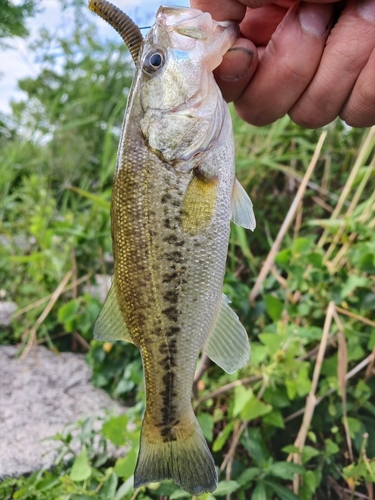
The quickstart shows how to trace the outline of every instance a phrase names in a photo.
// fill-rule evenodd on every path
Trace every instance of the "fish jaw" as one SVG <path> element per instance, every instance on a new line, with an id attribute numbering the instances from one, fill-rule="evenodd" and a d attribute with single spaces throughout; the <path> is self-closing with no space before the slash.
<path id="1" fill-rule="evenodd" d="M 155 31 L 164 30 L 168 32 L 169 36 L 169 43 L 171 48 L 190 51 L 196 49 L 198 44 L 202 47 L 199 55 L 200 61 L 204 60 L 208 70 L 212 72 L 221 62 L 223 56 L 233 44 L 239 33 L 239 28 L 237 23 L 233 21 L 226 21 L 220 22 L 213 20 L 210 14 L 196 9 L 177 7 L 169 7 L 161 6 L 158 11 L 156 16 Z"/>

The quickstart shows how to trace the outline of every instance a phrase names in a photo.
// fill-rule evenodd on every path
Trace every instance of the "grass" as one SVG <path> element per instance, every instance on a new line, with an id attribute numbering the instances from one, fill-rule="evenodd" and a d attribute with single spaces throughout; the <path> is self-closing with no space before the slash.
<path id="1" fill-rule="evenodd" d="M 230 241 L 224 290 L 249 333 L 252 346 L 252 363 L 230 376 L 203 358 L 197 377 L 193 404 L 219 470 L 219 490 L 201 499 L 308 500 L 374 498 L 375 436 L 373 421 L 375 414 L 375 216 L 375 129 L 351 130 L 337 120 L 322 131 L 302 130 L 285 117 L 269 127 L 258 128 L 245 124 L 233 115 L 237 156 L 237 175 L 253 200 L 258 227 L 253 234 L 233 225 Z M 129 499 L 135 496 L 132 483 L 144 397 L 141 363 L 137 348 L 126 343 L 106 344 L 92 340 L 92 327 L 102 304 L 83 289 L 87 283 L 94 283 L 96 274 L 112 274 L 109 209 L 111 181 L 124 105 L 130 78 L 127 56 L 118 46 L 109 47 L 114 55 L 108 62 L 108 48 L 99 45 L 91 28 L 83 29 L 71 41 L 59 40 L 62 57 L 62 74 L 55 73 L 53 61 L 36 78 L 21 83 L 30 99 L 14 106 L 13 116 L 5 121 L 6 133 L 0 132 L 0 238 L 0 282 L 6 298 L 18 303 L 11 327 L 0 329 L 0 342 L 17 344 L 25 357 L 35 345 L 45 343 L 53 349 L 84 352 L 93 370 L 93 382 L 134 407 L 126 414 L 126 425 L 113 416 L 104 421 L 100 432 L 82 440 L 80 452 L 66 461 L 60 460 L 52 472 L 41 471 L 27 478 L 9 479 L 0 483 L 0 499 Z M 130 454 L 113 462 L 106 455 L 99 464 L 90 442 L 96 437 L 129 446 Z M 136 499 L 184 498 L 184 493 L 169 482 L 138 490 Z M 59 436 L 62 456 L 69 447 L 69 432 Z"/>

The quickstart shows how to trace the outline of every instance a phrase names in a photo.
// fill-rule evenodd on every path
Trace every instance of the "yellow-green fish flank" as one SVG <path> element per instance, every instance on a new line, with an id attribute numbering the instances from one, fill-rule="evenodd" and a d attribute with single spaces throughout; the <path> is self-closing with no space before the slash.
<path id="1" fill-rule="evenodd" d="M 194 496 L 216 489 L 217 476 L 213 460 L 192 409 L 191 400 L 192 383 L 199 353 L 203 350 L 226 371 L 233 372 L 249 360 L 250 350 L 247 335 L 222 292 L 231 220 L 253 230 L 255 226 L 251 202 L 235 178 L 233 137 L 229 112 L 211 73 L 237 36 L 237 26 L 232 22 L 214 22 L 210 16 L 195 9 L 160 7 L 155 23 L 139 50 L 136 73 L 126 109 L 115 174 L 111 210 L 113 247 L 115 263 L 112 287 L 95 327 L 95 337 L 104 340 L 124 339 L 135 344 L 141 350 L 146 388 L 146 408 L 143 422 L 139 455 L 135 473 L 135 487 L 170 478 Z M 97 0 L 94 9 L 108 8 L 108 3 Z"/>

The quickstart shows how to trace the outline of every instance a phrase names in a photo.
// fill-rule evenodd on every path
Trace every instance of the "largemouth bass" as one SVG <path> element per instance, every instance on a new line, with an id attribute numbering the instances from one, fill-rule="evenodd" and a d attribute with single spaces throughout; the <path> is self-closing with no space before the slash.
<path id="1" fill-rule="evenodd" d="M 142 426 L 140 448 L 134 479 L 135 487 L 170 479 L 192 495 L 214 491 L 217 485 L 215 465 L 192 408 L 191 397 L 194 374 L 201 349 L 229 374 L 249 362 L 250 350 L 247 334 L 222 291 L 231 221 L 254 230 L 255 222 L 251 201 L 234 176 L 234 146 L 230 113 L 211 74 L 238 35 L 237 25 L 231 22 L 215 22 L 209 14 L 195 9 L 160 7 L 155 23 L 144 40 L 138 29 L 126 15 L 106 1 L 90 0 L 90 7 L 119 31 L 127 44 L 136 63 L 136 72 L 128 100 L 118 153 L 111 207 L 113 248 L 115 265 L 112 286 L 95 326 L 95 338 L 110 341 L 119 339 L 134 343 L 140 350 L 143 362 L 146 392 L 146 407 Z"/>

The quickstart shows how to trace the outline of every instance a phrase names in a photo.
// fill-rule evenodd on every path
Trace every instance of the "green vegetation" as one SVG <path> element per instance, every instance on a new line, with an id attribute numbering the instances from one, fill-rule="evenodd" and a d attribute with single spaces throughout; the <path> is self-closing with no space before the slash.
<path id="1" fill-rule="evenodd" d="M 36 0 L 25 0 L 16 4 L 10 0 L 1 0 L 1 7 L 0 30 L 0 40 L 7 37 L 16 36 L 24 37 L 29 33 L 25 25 L 26 18 L 34 15 L 36 11 Z M 1 46 L 1 40 L 0 42 L 0 48 Z"/>
<path id="2" fill-rule="evenodd" d="M 224 290 L 249 333 L 253 354 L 249 365 L 230 376 L 211 363 L 199 372 L 193 404 L 220 471 L 219 486 L 215 494 L 199 497 L 206 500 L 215 498 L 265 500 L 309 500 L 374 498 L 375 466 L 375 277 L 375 129 L 351 130 L 338 121 L 326 128 L 326 132 L 303 130 L 285 118 L 268 127 L 256 129 L 234 117 L 238 176 L 253 200 L 258 226 L 253 234 L 233 225 Z M 46 65 L 36 78 L 21 81 L 19 86 L 29 94 L 27 100 L 13 105 L 13 114 L 0 127 L 0 282 L 6 298 L 19 304 L 11 326 L 0 331 L 1 344 L 18 344 L 25 354 L 36 342 L 57 350 L 84 350 L 94 373 L 93 383 L 134 407 L 123 416 L 103 419 L 100 432 L 93 431 L 93 420 L 77 423 L 78 437 L 72 438 L 72 428 L 56 437 L 62 448 L 55 470 L 0 482 L 0 499 L 32 500 L 133 499 L 132 476 L 135 464 L 144 397 L 141 361 L 136 347 L 120 342 L 113 345 L 92 340 L 93 323 L 102 305 L 82 288 L 97 275 L 112 273 L 109 208 L 111 184 L 122 118 L 133 69 L 122 43 L 101 45 L 92 26 L 81 23 L 70 39 L 53 40 L 55 51 L 48 51 L 52 39 L 46 32 L 35 49 Z M 136 495 L 138 500 L 190 498 L 170 482 L 141 489 Z M 106 452 L 107 441 L 130 447 L 127 456 L 111 462 Z M 100 451 L 93 453 L 93 439 L 99 439 Z M 79 454 L 72 452 L 73 439 L 79 442 Z M 59 57 L 58 71 L 54 57 Z"/>

